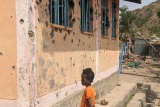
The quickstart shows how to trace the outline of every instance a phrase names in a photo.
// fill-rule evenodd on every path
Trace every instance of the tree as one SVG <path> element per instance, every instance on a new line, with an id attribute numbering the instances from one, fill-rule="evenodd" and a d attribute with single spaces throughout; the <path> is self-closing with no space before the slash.
<path id="1" fill-rule="evenodd" d="M 157 15 L 160 19 L 160 8 L 157 12 Z"/>
<path id="2" fill-rule="evenodd" d="M 134 35 L 135 37 L 134 33 L 130 30 L 131 24 L 132 26 L 135 20 L 136 20 L 136 16 L 130 11 L 129 11 L 127 6 L 124 6 L 120 8 L 120 36 L 122 41 L 126 41 L 126 39 L 129 39 L 131 41 L 129 42 L 134 41 Z"/>

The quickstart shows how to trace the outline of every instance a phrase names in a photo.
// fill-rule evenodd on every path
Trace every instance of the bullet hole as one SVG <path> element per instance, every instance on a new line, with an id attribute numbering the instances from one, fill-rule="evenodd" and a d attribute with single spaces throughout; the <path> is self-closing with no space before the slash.
<path id="1" fill-rule="evenodd" d="M 62 33 L 62 29 L 59 29 L 60 33 Z"/>
<path id="2" fill-rule="evenodd" d="M 12 16 L 11 17 L 12 19 Z"/>
<path id="3" fill-rule="evenodd" d="M 22 19 L 20 19 L 20 23 L 23 24 L 24 22 L 24 20 Z"/>
<path id="4" fill-rule="evenodd" d="M 15 70 L 15 66 L 12 66 L 12 70 Z"/>
<path id="5" fill-rule="evenodd" d="M 93 61 L 94 63 L 94 60 Z"/>
<path id="6" fill-rule="evenodd" d="M 58 28 L 55 28 L 56 33 L 58 30 Z"/>
<path id="7" fill-rule="evenodd" d="M 46 2 L 46 7 L 48 7 L 48 4 Z"/>
<path id="8" fill-rule="evenodd" d="M 56 41 L 52 40 L 52 44 L 56 43 L 54 42 Z"/>
<path id="9" fill-rule="evenodd" d="M 79 44 L 78 45 L 79 47 Z"/>
<path id="10" fill-rule="evenodd" d="M 40 19 L 38 17 L 38 21 L 40 24 Z"/>
<path id="11" fill-rule="evenodd" d="M 75 35 L 75 32 L 73 32 L 73 35 Z"/>
<path id="12" fill-rule="evenodd" d="M 70 35 L 70 31 L 68 31 L 68 35 Z"/>
<path id="13" fill-rule="evenodd" d="M 90 44 L 89 47 L 90 49 Z"/>
<path id="14" fill-rule="evenodd" d="M 42 0 L 39 0 L 39 2 L 42 2 Z"/>
<path id="15" fill-rule="evenodd" d="M 74 66 L 75 66 L 74 62 L 73 65 Z"/>
<path id="16" fill-rule="evenodd" d="M 47 9 L 46 8 L 45 11 L 47 17 L 48 15 Z"/>
<path id="17" fill-rule="evenodd" d="M 4 54 L 0 52 L 0 56 L 2 56 Z"/>
<path id="18" fill-rule="evenodd" d="M 33 37 L 34 36 L 34 32 L 32 31 L 28 31 L 28 33 L 29 37 Z"/>
<path id="19" fill-rule="evenodd" d="M 36 3 L 38 6 L 40 4 L 37 0 Z"/>
<path id="20" fill-rule="evenodd" d="M 78 85 L 76 79 L 75 81 L 76 85 Z"/>
<path id="21" fill-rule="evenodd" d="M 100 48 L 101 50 L 101 47 Z"/>
<path id="22" fill-rule="evenodd" d="M 57 99 L 58 97 L 58 92 L 56 95 Z"/>
<path id="23" fill-rule="evenodd" d="M 96 9 L 95 14 L 97 14 L 97 10 Z"/>
<path id="24" fill-rule="evenodd" d="M 29 10 L 32 11 L 32 7 L 30 6 Z"/>
<path id="25" fill-rule="evenodd" d="M 14 74 L 9 74 L 12 75 Z"/>
<path id="26" fill-rule="evenodd" d="M 70 23 L 70 26 L 73 27 L 74 22 L 75 24 L 76 19 L 75 18 L 71 20 L 73 21 Z"/>
<path id="27" fill-rule="evenodd" d="M 80 7 L 80 0 L 78 4 L 79 4 Z"/>
<path id="28" fill-rule="evenodd" d="M 64 42 L 66 40 L 67 36 L 67 34 L 65 34 L 65 36 L 63 38 Z"/>
<path id="29" fill-rule="evenodd" d="M 93 13 L 94 10 L 92 6 L 90 9 L 90 14 L 94 14 Z"/>
<path id="30" fill-rule="evenodd" d="M 74 4 L 73 0 L 69 0 L 68 3 L 69 1 L 69 7 L 73 9 L 74 9 Z"/>
<path id="31" fill-rule="evenodd" d="M 51 40 L 54 36 L 54 30 L 53 28 L 50 34 L 51 38 Z"/>
<path id="32" fill-rule="evenodd" d="M 84 42 L 83 43 L 84 45 Z"/>
<path id="33" fill-rule="evenodd" d="M 72 17 L 72 13 L 69 17 L 70 20 Z"/>
<path id="34" fill-rule="evenodd" d="M 79 42 L 80 44 L 80 40 L 79 38 Z"/>
<path id="35" fill-rule="evenodd" d="M 73 43 L 73 39 L 71 39 L 71 43 Z"/>
<path id="36" fill-rule="evenodd" d="M 46 27 L 48 27 L 48 21 L 46 19 L 45 25 L 46 23 Z"/>

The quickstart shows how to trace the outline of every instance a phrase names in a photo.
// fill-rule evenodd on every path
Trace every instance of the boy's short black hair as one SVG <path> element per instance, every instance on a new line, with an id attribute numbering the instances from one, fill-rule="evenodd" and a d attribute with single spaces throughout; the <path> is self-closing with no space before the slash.
<path id="1" fill-rule="evenodd" d="M 94 73 L 91 68 L 88 68 L 84 69 L 82 74 L 86 74 L 87 75 L 87 79 L 90 80 L 88 81 L 92 83 L 94 78 Z"/>

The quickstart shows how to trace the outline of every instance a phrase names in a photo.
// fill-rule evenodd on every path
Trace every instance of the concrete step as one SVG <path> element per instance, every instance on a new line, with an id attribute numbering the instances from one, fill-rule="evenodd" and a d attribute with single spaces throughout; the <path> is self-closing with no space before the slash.
<path id="1" fill-rule="evenodd" d="M 95 107 L 124 107 L 126 104 L 137 91 L 137 84 L 135 83 L 121 82 L 121 83 L 108 93 L 106 93 L 106 95 L 99 99 L 96 103 Z"/>
<path id="2" fill-rule="evenodd" d="M 146 93 L 142 92 L 139 92 L 135 94 L 132 99 L 128 102 L 127 107 L 144 107 L 146 104 Z"/>

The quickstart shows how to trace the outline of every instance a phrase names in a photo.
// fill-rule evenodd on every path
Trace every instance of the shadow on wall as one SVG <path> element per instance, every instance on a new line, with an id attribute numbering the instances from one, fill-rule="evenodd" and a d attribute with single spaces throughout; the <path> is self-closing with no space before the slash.
<path id="1" fill-rule="evenodd" d="M 86 34 L 81 32 L 80 27 L 80 22 L 81 24 L 80 17 L 80 3 L 77 1 L 69 0 L 69 22 L 69 26 L 71 30 L 62 29 L 60 28 L 52 27 L 53 24 L 50 23 L 50 20 L 49 1 L 44 1 L 40 0 L 36 2 L 38 11 L 39 18 L 37 18 L 38 22 L 36 26 L 41 28 L 41 32 L 37 32 L 37 36 L 43 35 L 42 36 L 42 40 L 37 42 L 40 42 L 43 49 L 43 52 L 53 52 L 72 51 L 96 51 L 96 35 L 95 37 L 96 32 L 95 28 L 96 22 L 95 24 L 96 16 L 97 12 L 96 11 L 95 7 L 91 7 L 90 10 L 90 14 L 93 14 L 93 31 L 92 33 L 94 34 Z M 102 38 L 101 35 L 101 29 L 100 31 L 101 23 L 101 13 L 98 13 L 99 15 L 98 26 L 98 33 L 99 39 L 98 43 L 99 47 L 98 46 L 99 50 L 108 50 L 117 51 L 118 49 L 118 40 L 114 40 L 110 38 Z"/>

